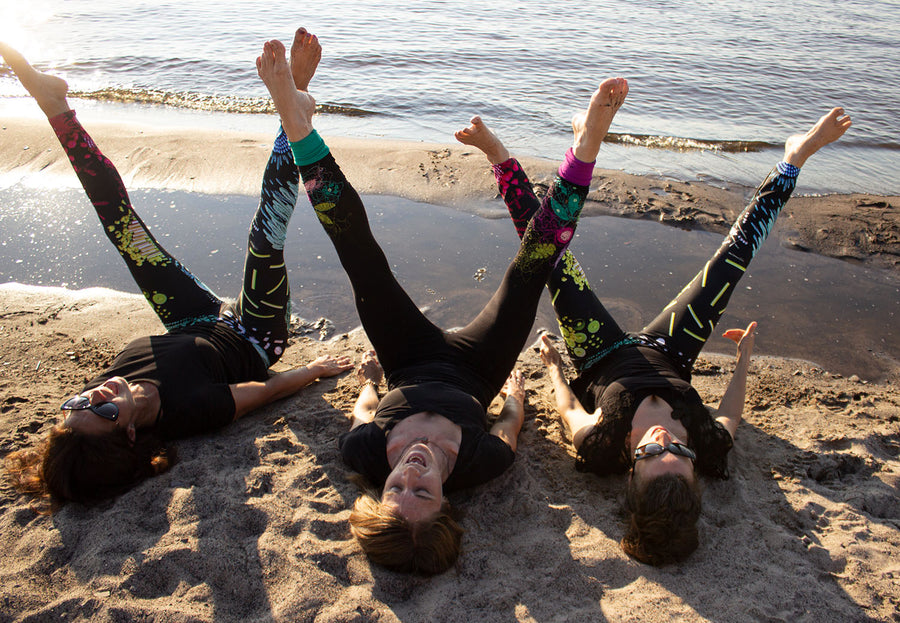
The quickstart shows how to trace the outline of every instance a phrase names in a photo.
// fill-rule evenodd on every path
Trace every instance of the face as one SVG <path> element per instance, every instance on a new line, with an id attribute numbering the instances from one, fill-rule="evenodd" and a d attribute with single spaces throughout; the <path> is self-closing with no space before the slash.
<path id="1" fill-rule="evenodd" d="M 84 434 L 100 434 L 113 432 L 117 428 L 123 428 L 127 430 L 130 438 L 134 440 L 134 431 L 133 420 L 136 413 L 134 399 L 128 383 L 123 377 L 113 377 L 97 387 L 84 391 L 79 395 L 87 397 L 92 405 L 104 402 L 112 402 L 119 408 L 119 415 L 116 421 L 107 420 L 97 415 L 89 409 L 68 410 L 64 425 Z"/>
<path id="2" fill-rule="evenodd" d="M 443 505 L 442 486 L 443 481 L 442 456 L 428 444 L 416 442 L 410 445 L 403 453 L 386 480 L 382 495 L 382 503 L 410 522 L 416 523 L 429 519 L 438 513 Z"/>
<path id="3" fill-rule="evenodd" d="M 694 466 L 690 458 L 674 454 L 668 451 L 658 455 L 644 458 L 634 463 L 634 474 L 645 480 L 650 480 L 665 474 L 683 475 L 690 482 L 694 477 Z M 681 443 L 686 445 L 686 441 L 675 436 L 662 426 L 657 425 L 650 428 L 635 446 L 639 447 L 654 442 L 664 446 L 673 442 Z"/>

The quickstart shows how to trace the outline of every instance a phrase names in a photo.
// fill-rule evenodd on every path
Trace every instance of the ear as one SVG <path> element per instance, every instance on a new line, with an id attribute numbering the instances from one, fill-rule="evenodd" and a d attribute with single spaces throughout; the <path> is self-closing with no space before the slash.
<path id="1" fill-rule="evenodd" d="M 133 447 L 136 440 L 136 429 L 135 425 L 131 422 L 126 429 L 126 433 L 130 442 L 130 445 Z"/>

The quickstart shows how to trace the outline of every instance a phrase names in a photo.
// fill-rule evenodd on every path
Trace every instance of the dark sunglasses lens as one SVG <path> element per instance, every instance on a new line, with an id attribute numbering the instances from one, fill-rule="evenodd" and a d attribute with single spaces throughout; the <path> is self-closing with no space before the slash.
<path id="1" fill-rule="evenodd" d="M 113 403 L 109 402 L 103 402 L 90 408 L 96 414 L 104 419 L 113 420 L 117 419 L 119 411 L 117 406 Z"/>
<path id="2" fill-rule="evenodd" d="M 674 454 L 678 454 L 689 458 L 692 460 L 696 460 L 696 455 L 693 450 L 686 446 L 681 444 L 671 444 L 670 449 Z"/>
<path id="3" fill-rule="evenodd" d="M 76 396 L 69 399 L 64 402 L 61 407 L 62 410 L 75 410 L 87 408 L 90 404 L 89 399 L 83 396 Z"/>

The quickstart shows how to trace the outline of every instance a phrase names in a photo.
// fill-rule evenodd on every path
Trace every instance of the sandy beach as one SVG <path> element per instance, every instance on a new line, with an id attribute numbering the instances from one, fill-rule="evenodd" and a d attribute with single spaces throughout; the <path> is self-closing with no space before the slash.
<path id="1" fill-rule="evenodd" d="M 464 552 L 455 568 L 431 580 L 400 575 L 370 565 L 349 533 L 347 518 L 356 490 L 339 458 L 336 441 L 359 389 L 352 374 L 321 381 L 294 396 L 255 412 L 220 433 L 178 442 L 179 461 L 171 470 L 96 508 L 70 504 L 52 516 L 39 515 L 5 482 L 0 490 L 0 621 L 86 620 L 473 621 L 900 621 L 900 353 L 882 353 L 886 376 L 877 382 L 832 373 L 811 361 L 755 356 L 744 415 L 730 459 L 731 479 L 705 482 L 700 549 L 684 564 L 656 569 L 632 561 L 621 551 L 623 479 L 578 474 L 551 400 L 550 384 L 534 348 L 527 348 L 519 359 L 527 384 L 526 421 L 514 467 L 490 484 L 451 497 L 464 512 Z M 76 291 L 0 284 L 0 454 L 35 444 L 56 421 L 61 399 L 76 392 L 131 339 L 163 329 L 141 297 L 100 289 Z M 90 123 L 89 130 L 130 186 L 255 196 L 270 144 L 269 135 Z M 460 146 L 328 138 L 328 143 L 360 193 L 392 195 L 480 212 L 489 210 L 497 189 L 481 155 Z M 773 234 L 796 248 L 869 266 L 900 280 L 900 198 L 866 195 L 793 197 Z M 752 189 L 727 189 L 599 170 L 584 213 L 648 219 L 724 233 Z M 46 121 L 0 118 L 0 174 L 11 183 L 78 185 Z M 369 345 L 358 329 L 321 343 L 299 335 L 275 370 L 301 365 L 324 353 L 360 355 Z M 704 401 L 717 405 L 734 366 L 732 356 L 703 355 L 693 380 Z M 557 163 L 524 159 L 534 183 L 549 183 Z"/>

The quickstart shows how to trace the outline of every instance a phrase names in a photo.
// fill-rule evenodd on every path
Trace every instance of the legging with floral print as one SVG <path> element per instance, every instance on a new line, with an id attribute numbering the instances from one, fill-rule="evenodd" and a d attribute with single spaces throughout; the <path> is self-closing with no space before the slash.
<path id="1" fill-rule="evenodd" d="M 286 137 L 280 131 L 265 171 L 259 207 L 251 224 L 242 285 L 234 311 L 222 301 L 158 243 L 133 209 L 120 175 L 77 120 L 74 111 L 68 111 L 49 120 L 103 226 L 104 231 L 125 262 L 135 281 L 168 331 L 198 323 L 222 321 L 255 345 L 270 366 L 280 357 L 287 343 L 287 329 L 290 311 L 290 292 L 283 257 L 283 249 L 287 226 L 298 195 L 299 175 Z"/>

